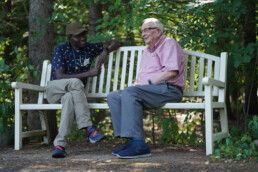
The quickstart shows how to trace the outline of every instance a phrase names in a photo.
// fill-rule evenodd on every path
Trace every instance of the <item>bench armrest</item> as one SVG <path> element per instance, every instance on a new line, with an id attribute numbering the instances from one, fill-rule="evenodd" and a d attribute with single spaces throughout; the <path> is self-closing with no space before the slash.
<path id="1" fill-rule="evenodd" d="M 36 85 L 24 83 L 18 82 L 12 82 L 11 86 L 13 87 L 11 88 L 18 89 L 26 89 L 30 90 L 43 92 L 44 91 L 44 87 Z"/>
<path id="2" fill-rule="evenodd" d="M 203 78 L 202 83 L 205 85 L 212 85 L 220 87 L 225 88 L 225 84 L 226 86 L 225 82 L 224 82 L 214 79 L 208 77 L 204 77 L 206 78 Z"/>

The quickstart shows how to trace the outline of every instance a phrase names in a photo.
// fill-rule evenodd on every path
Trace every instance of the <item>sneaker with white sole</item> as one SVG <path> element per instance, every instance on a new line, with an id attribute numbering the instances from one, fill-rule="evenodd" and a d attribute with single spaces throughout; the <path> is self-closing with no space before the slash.
<path id="1" fill-rule="evenodd" d="M 136 140 L 132 139 L 134 140 L 131 140 L 130 145 L 125 149 L 120 151 L 117 155 L 120 158 L 127 159 L 140 158 L 147 157 L 151 156 L 150 148 L 149 147 L 145 142 L 143 139 Z"/>
<path id="2" fill-rule="evenodd" d="M 91 143 L 95 143 L 100 141 L 106 138 L 105 135 L 100 134 L 96 129 L 96 128 L 92 126 L 93 127 L 90 127 L 87 131 L 87 141 L 90 141 Z"/>
<path id="3" fill-rule="evenodd" d="M 65 152 L 65 148 L 61 146 L 56 146 L 54 151 L 52 155 L 53 158 L 63 158 L 67 156 L 67 153 Z"/>
<path id="4" fill-rule="evenodd" d="M 131 144 L 131 140 L 129 140 L 129 143 L 122 148 L 118 149 L 114 149 L 116 150 L 112 151 L 112 155 L 118 156 L 116 155 L 120 154 L 118 153 L 128 148 Z"/>

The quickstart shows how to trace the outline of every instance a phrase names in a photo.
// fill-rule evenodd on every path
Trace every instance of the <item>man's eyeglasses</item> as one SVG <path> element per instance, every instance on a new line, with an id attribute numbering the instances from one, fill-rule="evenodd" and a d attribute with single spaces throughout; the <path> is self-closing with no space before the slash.
<path id="1" fill-rule="evenodd" d="M 153 29 L 157 29 L 157 27 L 148 27 L 150 28 L 146 28 L 142 30 L 141 29 L 141 33 L 143 33 L 146 32 L 144 33 L 148 32 Z"/>

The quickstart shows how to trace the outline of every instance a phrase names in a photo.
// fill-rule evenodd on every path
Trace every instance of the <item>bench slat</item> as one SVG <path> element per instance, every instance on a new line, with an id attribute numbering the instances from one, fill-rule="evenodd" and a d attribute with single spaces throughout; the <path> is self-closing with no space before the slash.
<path id="1" fill-rule="evenodd" d="M 194 92 L 194 88 L 195 76 L 195 72 L 196 60 L 196 56 L 192 56 L 191 60 L 191 64 L 190 77 L 190 90 L 189 90 L 191 93 Z"/>
<path id="2" fill-rule="evenodd" d="M 168 103 L 160 108 L 165 109 L 203 109 L 205 108 L 205 104 L 203 103 Z M 21 104 L 20 107 L 21 110 L 57 110 L 62 109 L 62 105 L 60 104 Z M 109 109 L 108 105 L 105 103 L 89 103 L 89 107 L 92 109 Z M 219 102 L 215 102 L 213 105 L 214 108 L 220 108 L 224 107 L 224 103 Z"/>
<path id="3" fill-rule="evenodd" d="M 101 93 L 103 92 L 104 81 L 105 69 L 103 64 L 101 67 L 101 70 L 104 72 L 101 72 L 100 77 L 99 83 L 99 87 L 98 92 Z"/>
<path id="4" fill-rule="evenodd" d="M 212 76 L 212 60 L 208 60 L 207 72 L 207 76 L 211 78 Z"/>
<path id="5" fill-rule="evenodd" d="M 121 52 L 119 49 L 116 54 L 115 63 L 115 70 L 114 77 L 113 90 L 111 91 L 116 91 L 117 90 L 118 82 L 118 77 L 120 69 L 119 64 L 120 66 L 120 56 Z"/>
<path id="6" fill-rule="evenodd" d="M 42 136 L 46 135 L 46 132 L 48 131 L 44 130 L 33 130 L 35 131 L 30 131 L 22 132 L 21 136 L 22 138 L 36 136 L 42 135 Z"/>
<path id="7" fill-rule="evenodd" d="M 138 56 L 137 63 L 136 75 L 135 80 L 138 76 L 138 72 L 140 67 L 140 63 L 142 55 L 143 50 L 139 50 L 138 52 Z"/>
<path id="8" fill-rule="evenodd" d="M 188 50 L 183 50 L 184 53 L 192 56 L 195 56 L 207 59 L 214 61 L 219 60 L 219 57 L 217 56 L 212 55 L 199 52 Z"/>
<path id="9" fill-rule="evenodd" d="M 188 67 L 189 55 L 186 54 L 185 57 L 186 58 L 185 63 L 184 77 L 186 83 L 185 86 L 185 92 L 188 88 L 188 84 L 189 85 L 187 78 L 188 74 L 187 76 L 188 71 Z"/>
<path id="10" fill-rule="evenodd" d="M 229 133 L 227 132 L 220 132 L 213 134 L 213 139 L 214 141 L 219 140 L 223 138 L 224 138 L 228 137 Z"/>
<path id="11" fill-rule="evenodd" d="M 111 80 L 112 70 L 113 60 L 114 54 L 112 51 L 109 56 L 108 68 L 107 75 L 107 80 L 106 85 L 107 83 L 106 88 L 106 93 L 110 92 L 111 84 Z"/>
<path id="12" fill-rule="evenodd" d="M 92 93 L 96 93 L 97 82 L 97 78 L 99 77 L 96 76 L 92 78 Z"/>
<path id="13" fill-rule="evenodd" d="M 199 68 L 198 83 L 198 91 L 203 91 L 203 86 L 202 82 L 204 71 L 204 60 L 205 59 L 201 58 L 199 60 Z"/>
<path id="14" fill-rule="evenodd" d="M 131 86 L 133 82 L 134 69 L 135 63 L 134 65 L 135 61 L 135 51 L 132 51 L 131 53 L 130 60 L 129 73 L 128 82 L 128 86 Z"/>
<path id="15" fill-rule="evenodd" d="M 215 69 L 214 74 L 214 79 L 219 80 L 219 76 L 220 66 L 219 68 L 220 61 L 215 61 L 215 67 L 214 71 Z M 215 94 L 218 94 L 218 87 L 216 86 L 214 86 L 214 90 L 213 90 Z"/>
<path id="16" fill-rule="evenodd" d="M 127 63 L 128 51 L 124 51 L 123 58 L 122 67 L 122 71 L 121 75 L 123 75 L 121 77 L 120 90 L 123 90 L 125 87 L 126 71 L 127 67 Z"/>

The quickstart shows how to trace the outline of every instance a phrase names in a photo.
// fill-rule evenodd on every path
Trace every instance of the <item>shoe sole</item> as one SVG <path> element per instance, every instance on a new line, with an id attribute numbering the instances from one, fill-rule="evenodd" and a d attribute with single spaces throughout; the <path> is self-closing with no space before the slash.
<path id="1" fill-rule="evenodd" d="M 89 138 L 90 143 L 94 144 L 95 143 L 99 142 L 105 139 L 107 137 L 105 137 L 101 138 L 101 139 L 96 141 Z"/>
<path id="2" fill-rule="evenodd" d="M 68 155 L 67 154 L 65 155 L 52 155 L 52 158 L 64 158 Z"/>
<path id="3" fill-rule="evenodd" d="M 151 153 L 147 154 L 140 155 L 132 156 L 125 156 L 115 155 L 118 157 L 122 159 L 128 159 L 141 158 L 150 157 L 151 155 Z"/>
<path id="4" fill-rule="evenodd" d="M 118 156 L 118 152 L 117 154 L 112 152 L 112 155 L 117 156 Z"/>

